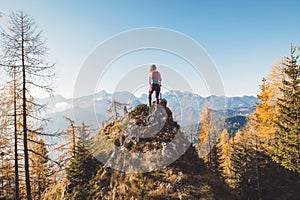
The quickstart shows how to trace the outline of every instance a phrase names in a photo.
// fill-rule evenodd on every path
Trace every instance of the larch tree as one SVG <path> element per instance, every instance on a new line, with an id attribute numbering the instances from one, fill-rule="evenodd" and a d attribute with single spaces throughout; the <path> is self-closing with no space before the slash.
<path id="1" fill-rule="evenodd" d="M 0 111 L 0 199 L 13 199 L 16 197 L 15 192 L 15 185 L 14 178 L 15 180 L 14 174 L 12 170 L 14 169 L 13 164 L 14 166 L 13 157 L 13 146 L 11 142 L 13 139 L 13 135 L 11 135 L 12 129 L 12 125 L 11 120 L 12 122 L 11 108 L 12 104 L 7 104 L 8 97 L 2 94 L 6 93 L 6 88 L 1 90 L 0 99 L 0 106 L 1 104 Z"/>
<path id="2" fill-rule="evenodd" d="M 11 151 L 11 147 L 10 141 L 11 139 L 8 133 L 10 130 L 9 126 L 10 127 L 8 118 L 6 116 L 6 110 L 2 103 L 3 103 L 3 98 L 1 98 L 0 101 L 1 101 L 0 118 L 0 199 L 12 198 L 13 197 L 8 194 L 8 175 L 7 177 L 8 171 L 7 164 L 11 161 L 7 160 L 12 156 Z"/>
<path id="3" fill-rule="evenodd" d="M 284 74 L 283 67 L 282 63 L 277 63 L 272 67 L 271 71 L 268 75 L 267 78 L 267 82 L 269 85 L 269 90 L 268 90 L 270 98 L 269 99 L 269 104 L 271 105 L 275 105 L 275 107 L 278 100 L 278 99 L 282 97 L 282 91 L 279 89 L 283 86 L 282 82 Z"/>
<path id="4" fill-rule="evenodd" d="M 231 165 L 231 159 L 232 147 L 231 145 L 228 131 L 225 129 L 224 129 L 221 134 L 220 137 L 219 142 L 218 142 L 216 147 L 217 147 L 218 158 L 219 168 L 218 166 L 219 173 L 223 178 L 226 182 L 227 178 L 228 178 L 232 176 Z"/>
<path id="5" fill-rule="evenodd" d="M 277 64 L 272 67 L 272 70 L 268 76 L 268 79 L 263 78 L 262 83 L 260 86 L 261 91 L 257 96 L 260 101 L 261 102 L 256 105 L 256 109 L 254 113 L 251 117 L 250 120 L 252 124 L 256 124 L 256 133 L 259 138 L 262 142 L 263 147 L 269 150 L 270 143 L 274 136 L 276 129 L 275 122 L 277 119 L 278 106 L 277 105 L 278 99 L 282 97 L 282 93 L 279 87 L 282 87 L 282 83 L 283 71 L 281 65 Z"/>
<path id="6" fill-rule="evenodd" d="M 30 170 L 32 175 L 31 177 L 33 185 L 32 186 L 33 191 L 32 191 L 34 199 L 42 199 L 42 194 L 45 192 L 46 188 L 50 186 L 51 182 L 50 175 L 51 177 L 51 169 L 53 165 L 54 164 L 50 162 L 48 158 L 48 151 L 46 147 L 46 145 L 43 139 L 39 139 L 39 143 L 34 143 L 33 153 L 31 159 L 31 170 Z"/>
<path id="7" fill-rule="evenodd" d="M 205 163 L 207 163 L 211 170 L 213 170 L 217 175 L 219 172 L 218 153 L 217 144 L 218 138 L 222 129 L 224 121 L 224 117 L 223 117 L 209 107 L 209 104 L 206 104 L 202 110 L 201 115 L 201 119 L 200 123 L 201 125 L 200 132 L 198 138 L 198 143 L 196 144 L 196 148 L 200 157 L 202 157 Z"/>
<path id="8" fill-rule="evenodd" d="M 15 199 L 15 195 L 14 188 L 15 190 L 14 183 L 14 170 L 13 172 L 14 166 L 13 168 L 14 163 L 12 159 L 11 161 L 11 155 L 13 155 L 13 150 L 11 149 L 7 149 L 4 154 L 1 154 L 1 161 L 2 159 L 1 168 L 4 170 L 2 171 L 1 171 L 3 178 L 1 183 L 2 187 L 2 195 L 3 199 Z"/>
<path id="9" fill-rule="evenodd" d="M 58 152 L 59 156 L 58 159 L 59 165 L 59 169 L 57 170 L 57 174 L 60 174 L 62 171 L 64 174 L 65 169 L 69 164 L 71 158 L 75 151 L 75 148 L 78 141 L 80 132 L 79 131 L 79 126 L 75 124 L 74 120 L 68 117 L 64 117 L 68 125 L 67 129 L 61 133 L 61 139 L 63 140 L 54 150 Z M 64 178 L 64 175 L 58 175 L 61 179 Z"/>
<path id="10" fill-rule="evenodd" d="M 16 79 L 15 69 L 13 72 L 13 80 L 5 82 L 2 89 L 0 96 L 1 108 L 1 116 L 0 118 L 1 132 L 7 136 L 2 136 L 3 140 L 7 140 L 7 145 L 14 148 L 13 153 L 14 154 L 9 157 L 14 158 L 14 185 L 15 187 L 13 191 L 15 192 L 14 198 L 18 200 L 20 196 L 19 187 L 19 160 L 21 159 L 20 150 L 20 138 L 19 140 L 20 135 L 18 130 L 20 126 L 19 120 L 17 120 L 21 106 L 19 100 L 21 99 L 19 89 L 20 85 Z M 12 131 L 15 134 L 11 135 Z M 3 150 L 6 148 L 0 148 Z"/>
<path id="11" fill-rule="evenodd" d="M 210 109 L 208 104 L 206 104 L 202 110 L 201 115 L 201 127 L 198 140 L 199 141 L 196 147 L 201 158 L 202 156 L 206 162 L 209 163 L 210 166 L 211 162 L 211 151 L 212 147 L 211 140 L 211 132 L 212 114 L 212 110 Z"/>
<path id="12" fill-rule="evenodd" d="M 9 129 L 11 129 L 14 134 L 13 141 L 14 139 L 14 163 L 15 185 L 15 199 L 19 199 L 20 194 L 19 193 L 19 160 L 20 160 L 18 152 L 19 151 L 18 130 L 18 125 L 17 123 L 18 119 L 17 119 L 21 109 L 20 104 L 21 97 L 20 93 L 21 89 L 21 85 L 19 81 L 21 75 L 17 73 L 17 69 L 14 59 L 9 58 L 5 51 L 4 53 L 0 55 L 1 61 L 0 60 L 1 71 L 2 69 L 10 80 L 1 83 L 3 87 L 2 89 L 1 102 L 2 107 L 7 111 L 2 113 L 2 118 L 6 118 L 9 122 Z M 6 37 L 0 37 L 1 43 L 6 44 Z M 3 36 L 4 32 L 0 32 L 0 36 Z"/>
<path id="13" fill-rule="evenodd" d="M 1 61 L 1 65 L 15 72 L 20 79 L 21 88 L 21 103 L 22 107 L 20 111 L 20 117 L 22 120 L 22 132 L 23 136 L 22 140 L 23 144 L 24 164 L 26 191 L 27 199 L 32 200 L 30 176 L 28 138 L 28 134 L 33 133 L 40 136 L 45 134 L 32 124 L 43 124 L 48 120 L 39 116 L 44 109 L 45 105 L 38 104 L 32 94 L 32 91 L 40 91 L 48 93 L 53 92 L 49 81 L 54 74 L 53 69 L 54 66 L 47 63 L 46 61 L 47 49 L 45 46 L 45 40 L 41 38 L 41 34 L 32 18 L 27 14 L 22 11 L 16 13 L 14 12 L 10 15 L 6 31 L 2 29 L 1 33 L 3 54 Z M 29 124 L 31 121 L 35 123 Z M 29 141 L 33 143 L 37 141 Z"/>
<path id="14" fill-rule="evenodd" d="M 275 131 L 274 126 L 274 116 L 276 116 L 276 112 L 275 105 L 270 104 L 270 100 L 272 99 L 272 96 L 270 96 L 270 85 L 265 78 L 262 81 L 262 85 L 260 86 L 261 90 L 260 94 L 256 95 L 260 101 L 260 103 L 256 105 L 256 110 L 253 116 L 252 115 L 252 120 L 256 122 L 258 130 L 257 133 L 262 136 L 269 138 L 273 135 Z"/>

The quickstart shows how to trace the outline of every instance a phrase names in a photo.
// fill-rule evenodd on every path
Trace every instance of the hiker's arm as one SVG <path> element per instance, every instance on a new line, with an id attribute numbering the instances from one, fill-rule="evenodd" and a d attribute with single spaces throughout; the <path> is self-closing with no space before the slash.
<path id="1" fill-rule="evenodd" d="M 158 71 L 159 76 L 158 79 L 161 86 L 161 84 L 162 80 L 161 75 Z"/>

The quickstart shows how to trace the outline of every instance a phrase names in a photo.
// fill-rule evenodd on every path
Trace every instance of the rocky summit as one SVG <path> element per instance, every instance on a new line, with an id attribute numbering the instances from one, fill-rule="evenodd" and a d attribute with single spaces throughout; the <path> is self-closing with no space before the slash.
<path id="1" fill-rule="evenodd" d="M 181 132 L 180 127 L 173 119 L 171 110 L 167 106 L 167 100 L 162 100 L 160 104 L 149 107 L 144 104 L 139 105 L 125 116 L 112 122 L 103 128 L 100 133 L 93 138 L 94 150 L 97 158 L 101 160 L 106 159 L 106 163 L 100 168 L 94 178 L 90 182 L 93 199 L 202 199 L 233 199 L 232 195 L 217 177 L 208 170 L 202 160 L 198 155 L 195 149 L 185 137 L 185 135 Z"/>

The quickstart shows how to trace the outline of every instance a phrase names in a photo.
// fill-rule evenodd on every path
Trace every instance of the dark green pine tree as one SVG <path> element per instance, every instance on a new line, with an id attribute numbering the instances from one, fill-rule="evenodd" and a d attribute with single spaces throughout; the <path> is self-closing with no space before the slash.
<path id="1" fill-rule="evenodd" d="M 242 189 L 244 174 L 247 173 L 248 168 L 248 164 L 247 160 L 248 156 L 248 149 L 247 142 L 244 131 L 239 131 L 234 137 L 232 140 L 232 152 L 230 157 L 231 163 L 230 170 L 232 171 L 231 175 L 228 180 L 228 181 L 233 189 L 234 188 L 238 195 L 241 196 L 243 192 Z"/>
<path id="2" fill-rule="evenodd" d="M 291 53 L 290 57 L 284 57 L 283 64 L 284 68 L 283 70 L 284 74 L 282 83 L 284 87 L 280 88 L 283 94 L 282 98 L 278 99 L 278 106 L 279 108 L 277 120 L 276 122 L 277 130 L 275 134 L 275 140 L 272 146 L 272 159 L 276 162 L 280 164 L 287 169 L 296 172 L 300 172 L 300 145 L 299 141 L 300 125 L 300 72 L 298 61 L 299 56 L 295 55 L 296 48 L 292 46 L 291 49 Z"/>
<path id="3" fill-rule="evenodd" d="M 245 126 L 243 130 L 238 132 L 235 137 L 235 145 L 231 144 L 231 153 L 229 154 L 230 164 L 229 168 L 231 172 L 229 174 L 226 181 L 234 190 L 240 199 L 261 199 L 260 174 L 260 163 L 263 159 L 260 151 L 256 135 L 249 130 L 249 126 Z"/>
<path id="4" fill-rule="evenodd" d="M 238 142 L 237 146 L 242 145 L 243 151 L 243 164 L 241 169 L 240 190 L 240 199 L 262 199 L 262 188 L 261 186 L 262 182 L 261 178 L 262 174 L 262 168 L 264 167 L 264 163 L 267 159 L 266 154 L 263 148 L 261 148 L 261 144 L 254 130 L 257 130 L 249 124 L 243 129 L 240 144 Z"/>
<path id="5" fill-rule="evenodd" d="M 70 195 L 70 199 L 84 199 L 88 197 L 89 191 L 89 182 L 95 174 L 100 165 L 100 162 L 95 158 L 93 156 L 86 148 L 81 140 L 76 144 L 75 151 L 70 161 L 70 165 L 66 169 L 67 178 L 70 182 L 69 186 L 68 191 Z"/>

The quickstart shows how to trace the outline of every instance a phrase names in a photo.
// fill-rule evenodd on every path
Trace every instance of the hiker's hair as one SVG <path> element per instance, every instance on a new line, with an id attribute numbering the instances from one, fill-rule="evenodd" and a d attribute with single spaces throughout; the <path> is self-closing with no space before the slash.
<path id="1" fill-rule="evenodd" d="M 153 70 L 156 70 L 156 66 L 157 65 L 153 64 L 149 67 Z"/>

